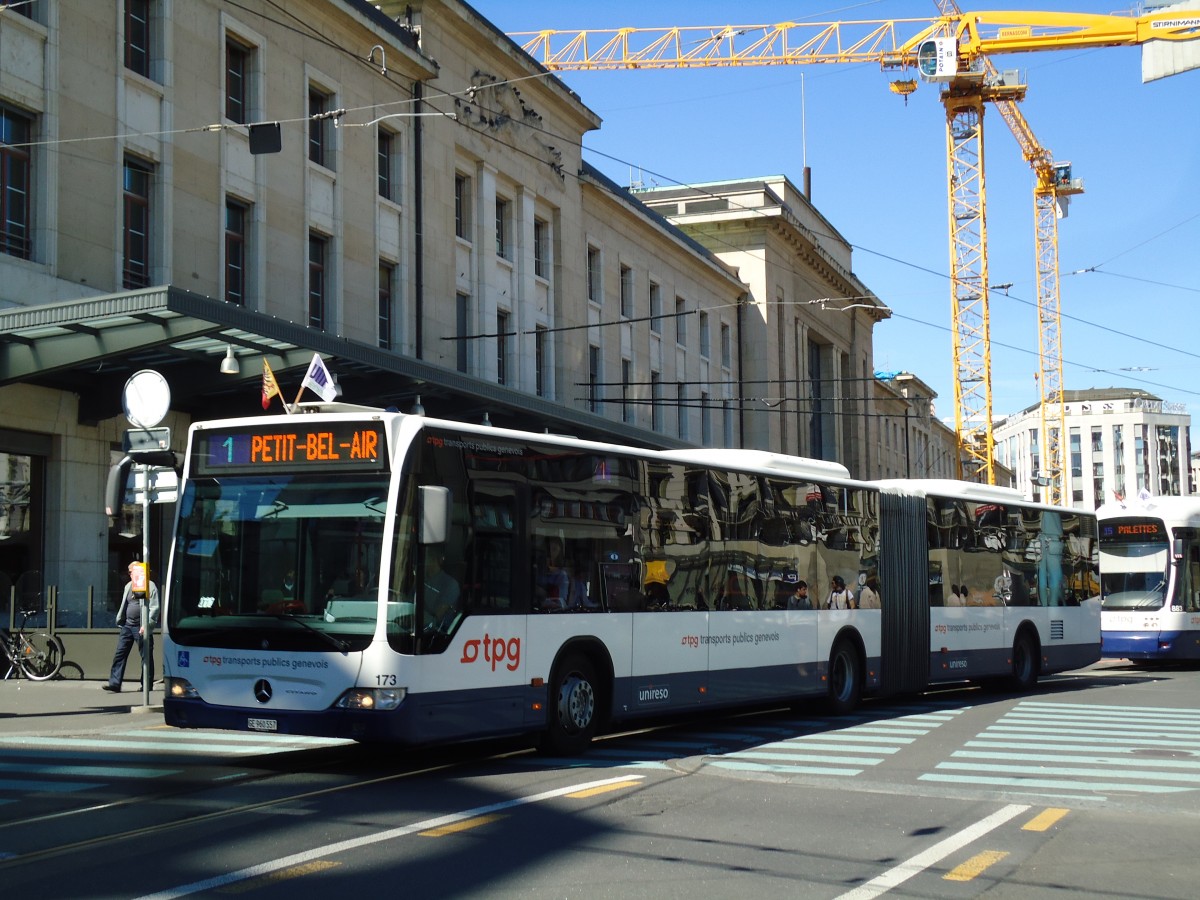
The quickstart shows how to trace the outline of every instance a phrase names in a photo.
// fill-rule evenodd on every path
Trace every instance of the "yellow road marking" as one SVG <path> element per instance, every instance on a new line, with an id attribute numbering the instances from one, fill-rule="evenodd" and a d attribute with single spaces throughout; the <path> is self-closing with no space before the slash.
<path id="1" fill-rule="evenodd" d="M 466 819 L 443 826 L 419 832 L 417 836 L 432 837 L 440 837 L 462 832 L 473 828 L 488 824 L 494 821 L 504 818 L 504 816 L 495 814 L 489 814 Z"/>
<path id="2" fill-rule="evenodd" d="M 576 799 L 589 797 L 604 793 L 637 785 L 640 782 L 636 780 L 628 780 L 594 787 L 565 795 L 567 797 Z"/>
<path id="3" fill-rule="evenodd" d="M 959 881 L 970 881 L 986 870 L 990 866 L 1010 855 L 1007 851 L 983 851 L 953 869 L 943 876 L 944 880 Z"/>
<path id="4" fill-rule="evenodd" d="M 1048 808 L 1038 815 L 1022 826 L 1023 830 L 1036 831 L 1042 832 L 1047 830 L 1055 824 L 1069 812 L 1069 809 L 1059 808 Z"/>
<path id="5" fill-rule="evenodd" d="M 217 892 L 224 894 L 239 894 L 280 882 L 289 879 L 317 873 L 340 865 L 340 863 L 327 860 L 315 860 L 307 863 L 286 868 L 264 875 L 252 878 L 242 882 L 218 888 Z"/>

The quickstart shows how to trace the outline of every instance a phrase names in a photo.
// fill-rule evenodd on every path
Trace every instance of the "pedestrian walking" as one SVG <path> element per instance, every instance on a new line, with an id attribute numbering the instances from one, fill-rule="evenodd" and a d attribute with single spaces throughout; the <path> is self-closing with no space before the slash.
<path id="1" fill-rule="evenodd" d="M 159 593 L 156 585 L 148 580 L 144 564 L 135 560 L 129 565 L 130 582 L 126 584 L 116 618 L 119 634 L 109 679 L 102 689 L 111 692 L 119 692 L 123 683 L 127 660 L 134 644 L 138 646 L 144 669 L 148 670 L 150 679 L 154 677 L 152 630 L 148 633 L 146 627 L 147 618 L 151 626 L 156 622 L 159 610 Z"/>

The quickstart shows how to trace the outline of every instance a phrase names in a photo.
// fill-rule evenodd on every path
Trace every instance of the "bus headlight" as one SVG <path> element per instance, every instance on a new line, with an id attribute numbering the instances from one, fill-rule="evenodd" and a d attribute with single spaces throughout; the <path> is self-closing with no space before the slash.
<path id="1" fill-rule="evenodd" d="M 165 679 L 164 688 L 165 695 L 173 699 L 199 699 L 199 693 L 186 678 L 169 677 Z"/>
<path id="2" fill-rule="evenodd" d="M 404 701 L 407 692 L 406 688 L 353 688 L 342 695 L 334 705 L 338 708 L 361 710 L 394 710 Z"/>

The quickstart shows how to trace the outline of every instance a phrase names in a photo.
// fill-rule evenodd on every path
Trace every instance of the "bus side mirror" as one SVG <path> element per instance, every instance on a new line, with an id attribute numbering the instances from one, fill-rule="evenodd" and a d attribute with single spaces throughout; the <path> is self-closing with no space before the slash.
<path id="1" fill-rule="evenodd" d="M 112 465 L 108 474 L 105 491 L 105 506 L 106 514 L 110 517 L 116 517 L 120 515 L 128 481 L 129 472 L 133 462 L 132 458 L 127 455 L 119 462 Z"/>
<path id="2" fill-rule="evenodd" d="M 445 543 L 448 535 L 450 516 L 450 490 L 446 486 L 419 486 L 419 542 L 424 545 Z"/>

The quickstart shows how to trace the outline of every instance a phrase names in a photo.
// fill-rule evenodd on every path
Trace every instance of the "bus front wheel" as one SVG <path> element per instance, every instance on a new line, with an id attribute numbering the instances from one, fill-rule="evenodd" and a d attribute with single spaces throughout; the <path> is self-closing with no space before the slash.
<path id="1" fill-rule="evenodd" d="M 539 746 L 541 752 L 549 754 L 572 755 L 584 752 L 597 730 L 597 697 L 595 668 L 583 655 L 572 655 L 564 659 L 555 670 L 549 698 L 549 722 Z"/>
<path id="2" fill-rule="evenodd" d="M 850 642 L 843 640 L 836 644 L 831 655 L 828 668 L 828 683 L 827 704 L 831 712 L 837 715 L 847 714 L 856 708 L 862 691 L 862 667 L 858 653 Z"/>

